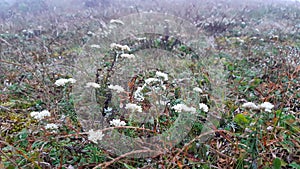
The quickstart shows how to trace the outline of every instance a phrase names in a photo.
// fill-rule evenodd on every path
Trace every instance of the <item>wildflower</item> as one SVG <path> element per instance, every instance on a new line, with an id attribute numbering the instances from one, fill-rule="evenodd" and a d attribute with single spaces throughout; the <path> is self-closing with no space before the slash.
<path id="1" fill-rule="evenodd" d="M 49 123 L 51 124 L 47 124 L 45 127 L 46 129 L 53 130 L 58 129 L 58 125 L 53 123 Z"/>
<path id="2" fill-rule="evenodd" d="M 261 104 L 260 103 L 259 108 L 264 109 L 265 109 L 266 112 L 271 112 L 271 109 L 275 108 L 274 107 L 274 105 L 269 102 L 265 102 Z"/>
<path id="3" fill-rule="evenodd" d="M 134 98 L 138 101 L 143 101 L 144 99 L 144 97 L 142 93 L 143 87 L 138 87 L 136 91 L 134 93 Z"/>
<path id="4" fill-rule="evenodd" d="M 94 48 L 99 48 L 97 49 L 101 48 L 100 45 L 94 44 L 93 44 L 89 47 Z"/>
<path id="5" fill-rule="evenodd" d="M 102 87 L 98 84 L 94 82 L 89 82 L 86 84 L 86 88 L 87 87 L 99 88 Z"/>
<path id="6" fill-rule="evenodd" d="M 272 126 L 268 126 L 267 129 L 268 131 L 272 131 L 273 129 L 273 127 Z"/>
<path id="7" fill-rule="evenodd" d="M 252 102 L 247 102 L 243 104 L 242 107 L 244 108 L 256 110 L 260 108 L 254 103 Z"/>
<path id="8" fill-rule="evenodd" d="M 168 74 L 158 71 L 156 72 L 156 76 L 161 77 L 163 77 L 166 82 L 168 79 Z"/>
<path id="9" fill-rule="evenodd" d="M 110 125 L 117 126 L 115 127 L 125 126 L 126 124 L 126 122 L 122 121 L 119 119 L 112 119 L 114 120 L 110 121 Z"/>
<path id="10" fill-rule="evenodd" d="M 128 47 L 130 46 L 117 44 L 115 43 L 113 43 L 110 45 L 111 49 L 116 49 L 124 51 L 130 51 L 132 50 Z"/>
<path id="11" fill-rule="evenodd" d="M 203 90 L 201 88 L 197 87 L 196 87 L 192 89 L 194 90 L 192 91 L 200 92 L 198 93 L 203 93 Z"/>
<path id="12" fill-rule="evenodd" d="M 145 81 L 146 84 L 150 84 L 152 82 L 158 82 L 160 80 L 156 78 L 149 78 L 145 80 Z"/>
<path id="13" fill-rule="evenodd" d="M 122 58 L 134 59 L 135 57 L 135 55 L 131 54 L 124 54 L 126 53 L 122 54 L 121 55 Z"/>
<path id="14" fill-rule="evenodd" d="M 208 112 L 208 108 L 209 109 L 207 105 L 203 103 L 200 103 L 199 105 L 199 109 L 205 111 L 203 112 Z"/>
<path id="15" fill-rule="evenodd" d="M 136 104 L 128 103 L 127 105 L 126 103 L 125 109 L 131 110 L 133 112 L 137 112 L 135 111 L 139 112 L 142 112 L 142 107 Z"/>
<path id="16" fill-rule="evenodd" d="M 56 79 L 55 85 L 58 86 L 63 86 L 67 83 L 75 83 L 76 81 L 76 80 L 72 78 L 66 79 L 62 78 L 57 80 Z"/>
<path id="17" fill-rule="evenodd" d="M 115 24 L 124 25 L 124 22 L 120 20 L 117 20 L 114 19 L 110 20 L 111 25 L 112 24 Z"/>
<path id="18" fill-rule="evenodd" d="M 40 112 L 32 112 L 30 113 L 31 117 L 35 118 L 36 119 L 41 120 L 45 117 L 50 116 L 50 112 L 48 110 L 44 110 Z"/>
<path id="19" fill-rule="evenodd" d="M 108 88 L 114 90 L 118 93 L 124 92 L 125 91 L 121 86 L 117 85 L 109 85 Z"/>
<path id="20" fill-rule="evenodd" d="M 172 109 L 173 109 L 177 112 L 182 112 L 182 111 L 194 113 L 196 112 L 196 109 L 192 107 L 189 107 L 184 104 L 177 104 L 173 106 Z"/>
<path id="21" fill-rule="evenodd" d="M 101 130 L 96 131 L 92 131 L 94 130 L 92 129 L 88 131 L 88 140 L 93 141 L 91 142 L 97 143 L 98 140 L 101 141 L 104 135 Z"/>

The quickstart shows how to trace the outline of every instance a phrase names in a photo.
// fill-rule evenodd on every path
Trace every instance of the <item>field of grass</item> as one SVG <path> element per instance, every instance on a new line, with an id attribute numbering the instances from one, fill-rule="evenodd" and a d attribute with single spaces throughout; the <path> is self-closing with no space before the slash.
<path id="1" fill-rule="evenodd" d="M 173 0 L 68 0 L 20 0 L 0 3 L 0 169 L 36 168 L 82 169 L 87 168 L 139 168 L 143 169 L 154 168 L 193 168 L 276 169 L 283 168 L 300 169 L 300 2 L 286 1 L 254 1 L 192 0 L 185 1 Z"/>

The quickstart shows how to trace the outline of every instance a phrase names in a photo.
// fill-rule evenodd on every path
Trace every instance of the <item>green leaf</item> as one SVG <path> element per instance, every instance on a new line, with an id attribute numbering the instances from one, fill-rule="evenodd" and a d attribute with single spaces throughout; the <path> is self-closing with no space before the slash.
<path id="1" fill-rule="evenodd" d="M 273 169 L 280 169 L 281 167 L 281 159 L 279 158 L 275 158 L 273 161 Z"/>

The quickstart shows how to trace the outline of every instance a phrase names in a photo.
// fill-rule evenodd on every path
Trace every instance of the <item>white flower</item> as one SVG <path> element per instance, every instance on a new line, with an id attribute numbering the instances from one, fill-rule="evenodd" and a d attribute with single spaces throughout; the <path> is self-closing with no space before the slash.
<path id="1" fill-rule="evenodd" d="M 198 93 L 203 93 L 203 90 L 201 88 L 197 87 L 196 87 L 192 89 L 194 90 L 192 91 L 200 92 Z"/>
<path id="2" fill-rule="evenodd" d="M 208 108 L 209 109 L 207 105 L 203 103 L 200 103 L 199 105 L 199 109 L 203 110 L 204 112 L 208 112 Z"/>
<path id="3" fill-rule="evenodd" d="M 143 101 L 144 99 L 144 97 L 142 93 L 143 87 L 138 87 L 136 91 L 134 93 L 134 98 L 138 101 Z"/>
<path id="4" fill-rule="evenodd" d="M 274 105 L 269 102 L 265 102 L 259 105 L 260 110 L 261 109 L 265 109 L 266 112 L 271 112 L 271 109 L 275 108 L 274 107 Z"/>
<path id="5" fill-rule="evenodd" d="M 109 85 L 108 88 L 114 90 L 118 93 L 124 92 L 125 91 L 121 86 L 117 85 Z"/>
<path id="6" fill-rule="evenodd" d="M 92 131 L 94 130 L 92 129 L 88 131 L 88 139 L 91 141 L 95 143 L 97 143 L 98 140 L 101 141 L 104 135 L 101 130 L 96 131 Z"/>
<path id="7" fill-rule="evenodd" d="M 86 85 L 86 87 L 89 87 L 87 88 L 91 87 L 95 88 L 99 88 L 102 87 L 98 84 L 94 82 L 88 82 Z"/>
<path id="8" fill-rule="evenodd" d="M 268 131 L 272 131 L 273 129 L 273 127 L 272 126 L 268 126 L 267 129 Z"/>
<path id="9" fill-rule="evenodd" d="M 63 86 L 68 83 L 75 83 L 76 81 L 76 80 L 72 78 L 66 79 L 62 78 L 57 80 L 56 79 L 55 85 L 58 86 Z"/>
<path id="10" fill-rule="evenodd" d="M 94 44 L 93 44 L 89 47 L 94 48 L 99 48 L 97 49 L 101 48 L 100 45 Z"/>
<path id="11" fill-rule="evenodd" d="M 192 107 L 189 107 L 184 104 L 177 104 L 172 107 L 176 112 L 182 112 L 183 111 L 187 112 L 196 113 L 196 109 Z"/>
<path id="12" fill-rule="evenodd" d="M 112 119 L 114 120 L 110 121 L 110 125 L 117 126 L 115 127 L 125 126 L 126 124 L 126 122 L 122 121 L 119 119 Z"/>
<path id="13" fill-rule="evenodd" d="M 168 79 L 168 74 L 158 71 L 156 73 L 157 78 L 158 77 L 163 77 L 166 82 Z"/>
<path id="14" fill-rule="evenodd" d="M 260 108 L 254 103 L 252 102 L 247 102 L 243 104 L 242 107 L 244 108 L 256 110 Z"/>
<path id="15" fill-rule="evenodd" d="M 58 129 L 58 125 L 53 123 L 49 123 L 51 124 L 47 124 L 45 127 L 46 129 L 53 130 Z"/>
<path id="16" fill-rule="evenodd" d="M 109 23 L 113 24 L 117 24 L 124 25 L 124 22 L 120 20 L 117 20 L 113 19 L 109 21 L 111 22 Z"/>
<path id="17" fill-rule="evenodd" d="M 142 112 L 142 107 L 136 104 L 128 103 L 127 105 L 126 103 L 125 109 L 127 109 L 133 112 Z"/>
<path id="18" fill-rule="evenodd" d="M 149 78 L 145 80 L 146 85 L 147 84 L 150 84 L 152 82 L 156 82 L 161 81 L 159 79 L 155 78 Z"/>
<path id="19" fill-rule="evenodd" d="M 123 58 L 134 59 L 135 57 L 136 56 L 132 54 L 128 54 L 125 53 L 121 54 L 122 59 Z"/>
<path id="20" fill-rule="evenodd" d="M 30 113 L 31 117 L 36 118 L 34 119 L 40 120 L 45 119 L 43 118 L 48 116 L 49 117 L 50 116 L 50 112 L 48 110 L 44 110 L 40 112 L 32 112 Z"/>
<path id="21" fill-rule="evenodd" d="M 130 51 L 132 50 L 128 47 L 130 46 L 117 44 L 115 43 L 113 43 L 110 45 L 111 49 L 116 49 L 124 51 Z"/>

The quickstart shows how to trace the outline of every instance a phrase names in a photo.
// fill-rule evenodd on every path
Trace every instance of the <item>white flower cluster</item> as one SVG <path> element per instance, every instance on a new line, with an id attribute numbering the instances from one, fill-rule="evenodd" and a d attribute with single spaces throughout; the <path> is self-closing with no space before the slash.
<path id="1" fill-rule="evenodd" d="M 32 112 L 31 111 L 30 116 L 38 120 L 41 120 L 48 116 L 49 117 L 51 115 L 49 111 L 48 110 L 44 110 L 40 112 Z"/>
<path id="2" fill-rule="evenodd" d="M 48 123 L 45 127 L 45 129 L 50 130 L 51 130 L 53 131 L 51 132 L 56 132 L 54 131 L 53 130 L 57 130 L 59 128 L 57 124 L 51 123 L 49 125 Z"/>
<path id="3" fill-rule="evenodd" d="M 162 79 L 161 79 L 157 77 L 162 77 L 164 81 L 167 81 L 168 79 L 168 74 L 158 71 L 156 73 L 156 77 L 158 78 L 149 78 L 145 80 L 145 82 L 142 87 L 138 87 L 136 91 L 134 93 L 134 98 L 138 101 L 142 101 L 144 100 L 144 96 L 142 92 L 143 89 L 153 82 L 159 82 L 160 84 L 160 86 L 155 88 L 156 89 L 161 89 L 166 90 L 166 86 L 163 83 Z"/>
<path id="4" fill-rule="evenodd" d="M 135 57 L 135 55 L 131 54 L 124 53 L 122 54 L 121 55 L 122 58 L 134 59 Z"/>
<path id="5" fill-rule="evenodd" d="M 98 84 L 94 82 L 89 82 L 85 84 L 87 85 L 86 86 L 87 88 L 91 87 L 95 88 L 99 88 L 102 87 Z"/>
<path id="6" fill-rule="evenodd" d="M 271 112 L 271 109 L 275 108 L 274 107 L 274 105 L 269 102 L 265 102 L 259 105 L 254 104 L 256 103 L 251 102 L 247 102 L 243 104 L 242 107 L 245 108 L 255 110 L 264 109 L 264 111 L 269 112 Z"/>
<path id="7" fill-rule="evenodd" d="M 177 104 L 173 106 L 172 109 L 173 109 L 177 112 L 183 112 L 183 111 L 187 112 L 196 113 L 196 109 L 192 107 L 189 107 L 184 104 Z"/>
<path id="8" fill-rule="evenodd" d="M 95 131 L 92 129 L 88 131 L 88 140 L 93 141 L 91 142 L 97 143 L 98 140 L 101 141 L 104 135 L 101 130 Z"/>
<path id="9" fill-rule="evenodd" d="M 76 81 L 76 80 L 72 78 L 66 79 L 62 78 L 57 80 L 56 79 L 55 85 L 58 86 L 63 86 L 68 83 L 75 83 Z"/>
<path id="10" fill-rule="evenodd" d="M 125 107 L 125 109 L 130 110 L 132 112 L 142 112 L 142 107 L 136 104 L 131 103 L 127 103 Z"/>
<path id="11" fill-rule="evenodd" d="M 198 93 L 203 93 L 203 90 L 201 88 L 197 87 L 196 87 L 192 89 L 194 90 L 192 91 L 200 92 Z"/>
<path id="12" fill-rule="evenodd" d="M 274 108 L 274 105 L 268 102 L 265 102 L 259 105 L 260 109 L 264 109 L 266 112 L 270 112 L 272 111 L 270 110 Z"/>
<path id="13" fill-rule="evenodd" d="M 113 42 L 110 46 L 111 49 L 115 49 L 125 51 L 131 51 L 131 50 L 128 45 L 122 45 L 114 43 Z"/>
<path id="14" fill-rule="evenodd" d="M 147 84 L 150 84 L 152 82 L 159 82 L 160 80 L 156 78 L 149 78 L 145 80 L 146 85 Z"/>
<path id="15" fill-rule="evenodd" d="M 158 71 L 156 73 L 157 78 L 158 77 L 163 77 L 165 82 L 166 81 L 168 80 L 168 74 Z"/>
<path id="16" fill-rule="evenodd" d="M 209 109 L 207 105 L 203 103 L 200 103 L 199 105 L 199 109 L 205 111 L 203 112 L 208 112 Z"/>
<path id="17" fill-rule="evenodd" d="M 118 93 L 124 92 L 125 91 L 121 86 L 117 85 L 109 85 L 108 88 L 114 90 Z"/>
<path id="18" fill-rule="evenodd" d="M 110 125 L 117 126 L 115 127 L 125 126 L 126 124 L 126 122 L 122 121 L 119 119 L 112 119 L 114 120 L 110 121 Z"/>

